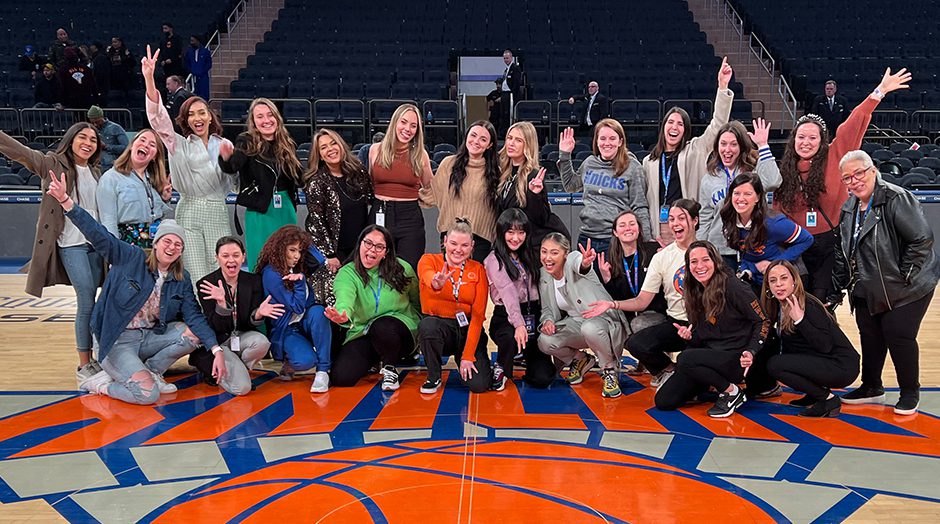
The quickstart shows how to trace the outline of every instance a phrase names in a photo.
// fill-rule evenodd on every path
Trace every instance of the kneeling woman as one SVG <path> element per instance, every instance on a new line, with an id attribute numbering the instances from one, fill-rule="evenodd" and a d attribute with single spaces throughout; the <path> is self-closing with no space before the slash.
<path id="1" fill-rule="evenodd" d="M 329 374 L 331 363 L 331 344 L 332 336 L 329 322 L 324 315 L 324 307 L 316 303 L 316 296 L 307 283 L 306 276 L 313 273 L 325 260 L 324 255 L 314 247 L 309 234 L 296 225 L 285 225 L 275 231 L 264 245 L 259 255 L 256 271 L 261 273 L 265 293 L 271 295 L 273 303 L 284 306 L 284 314 L 268 323 L 272 351 L 275 357 L 283 357 L 283 362 L 280 374 L 282 380 L 292 380 L 295 371 L 317 370 L 310 392 L 317 393 L 327 392 L 329 385 Z"/>
<path id="2" fill-rule="evenodd" d="M 359 236 L 358 246 L 353 253 L 353 261 L 344 265 L 337 273 L 334 281 L 335 307 L 327 307 L 325 314 L 331 321 L 348 329 L 345 342 L 335 358 L 331 374 L 332 385 L 343 387 L 354 386 L 375 364 L 381 364 L 382 388 L 385 392 L 399 389 L 399 373 L 395 366 L 402 358 L 414 352 L 420 305 L 417 279 L 411 266 L 404 260 L 397 258 L 394 239 L 389 231 L 382 226 L 370 225 L 365 228 Z"/>
<path id="3" fill-rule="evenodd" d="M 768 370 L 773 378 L 792 388 L 807 393 L 804 397 L 791 401 L 790 405 L 806 408 L 798 415 L 810 417 L 833 417 L 839 414 L 841 402 L 839 397 L 833 394 L 830 388 L 841 388 L 850 385 L 859 375 L 860 360 L 859 355 L 833 317 L 817 298 L 805 292 L 802 281 L 796 269 L 790 262 L 778 260 L 771 263 L 766 273 L 761 301 L 764 310 L 770 318 L 776 320 L 776 331 L 779 337 L 780 351 L 768 360 Z"/>
<path id="4" fill-rule="evenodd" d="M 215 335 L 206 322 L 193 295 L 191 280 L 180 259 L 184 246 L 184 229 L 171 220 L 165 220 L 155 234 L 152 253 L 147 255 L 139 248 L 118 240 L 89 214 L 73 202 L 66 190 L 66 177 L 51 173 L 48 193 L 60 203 L 68 218 L 111 266 L 102 291 L 93 310 L 91 324 L 92 330 L 99 343 L 99 357 L 103 370 L 81 382 L 80 389 L 92 393 L 106 395 L 129 403 L 146 405 L 156 403 L 160 394 L 176 392 L 176 386 L 165 382 L 161 376 L 176 360 L 192 351 L 198 342 L 196 336 L 215 354 L 212 370 L 216 377 L 225 375 L 224 350 L 217 344 Z"/>
<path id="5" fill-rule="evenodd" d="M 540 252 L 543 268 L 540 279 L 539 290 L 542 306 L 539 345 L 541 351 L 559 360 L 561 365 L 570 365 L 570 371 L 567 379 L 569 383 L 576 384 L 581 382 L 596 360 L 602 368 L 603 396 L 609 398 L 620 397 L 619 377 L 620 359 L 626 338 L 626 321 L 621 311 L 612 308 L 587 319 L 583 315 L 590 310 L 589 304 L 600 302 L 611 303 L 611 297 L 601 283 L 592 267 L 596 254 L 589 241 L 586 247 L 579 246 L 580 252 L 570 252 L 570 242 L 565 236 L 552 232 L 543 239 Z M 582 348 L 590 348 L 594 356 L 582 353 Z"/>
<path id="6" fill-rule="evenodd" d="M 497 362 L 493 369 L 493 389 L 498 391 L 504 389 L 506 381 L 512 379 L 514 358 L 518 354 L 524 355 L 526 363 L 525 382 L 540 388 L 548 387 L 554 379 L 556 372 L 550 357 L 539 350 L 537 342 L 536 319 L 541 311 L 538 288 L 538 266 L 534 261 L 530 244 L 531 226 L 526 214 L 520 208 L 511 208 L 502 212 L 496 223 L 496 235 L 492 252 L 486 257 L 484 264 L 490 285 L 490 295 L 495 305 L 488 332 L 497 346 Z"/>
<path id="7" fill-rule="evenodd" d="M 488 299 L 488 280 L 482 264 L 469 258 L 474 248 L 473 231 L 467 221 L 458 219 L 444 237 L 444 254 L 425 254 L 418 262 L 418 271 L 422 312 L 426 315 L 420 322 L 418 330 L 418 344 L 428 370 L 428 377 L 420 392 L 428 394 L 436 392 L 441 384 L 441 357 L 460 354 L 460 377 L 472 392 L 479 393 L 489 390 L 492 381 L 486 334 L 482 330 Z"/>
<path id="8" fill-rule="evenodd" d="M 745 372 L 766 340 L 770 324 L 749 285 L 734 277 L 722 259 L 716 247 L 708 241 L 696 241 L 691 244 L 685 256 L 685 305 L 690 324 L 686 326 L 675 324 L 679 336 L 688 341 L 688 347 L 678 357 L 675 374 L 658 389 L 655 398 L 656 407 L 661 410 L 674 410 L 712 386 L 720 393 L 714 406 L 708 410 L 708 416 L 718 418 L 728 417 L 746 401 L 745 392 L 736 385 L 744 380 Z"/>

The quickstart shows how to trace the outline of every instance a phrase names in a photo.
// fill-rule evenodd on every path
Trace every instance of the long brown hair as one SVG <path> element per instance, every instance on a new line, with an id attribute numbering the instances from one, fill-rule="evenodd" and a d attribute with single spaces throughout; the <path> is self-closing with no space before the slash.
<path id="1" fill-rule="evenodd" d="M 403 264 L 409 264 L 405 261 L 400 261 L 397 256 L 394 239 L 390 231 L 383 226 L 369 225 L 359 235 L 353 254 L 353 266 L 362 280 L 365 287 L 369 287 L 371 278 L 361 259 L 361 248 L 363 241 L 368 234 L 377 230 L 383 237 L 386 246 L 385 257 L 379 262 L 378 269 L 379 278 L 390 285 L 397 293 L 404 293 L 413 279 L 407 276 Z"/>
<path id="2" fill-rule="evenodd" d="M 497 136 L 494 126 L 488 121 L 480 120 L 474 122 L 468 126 L 467 131 L 468 138 L 472 128 L 479 127 L 486 131 L 490 139 L 490 146 L 482 155 L 484 162 L 483 173 L 487 200 L 486 204 L 495 212 L 497 208 L 497 187 L 500 177 L 498 162 L 497 144 Z M 465 141 L 460 146 L 455 154 L 449 181 L 449 188 L 451 192 L 451 198 L 460 198 L 460 193 L 462 186 L 468 175 L 467 168 L 470 159 L 470 155 Z"/>
<path id="3" fill-rule="evenodd" d="M 767 233 L 766 220 L 770 214 L 761 180 L 755 173 L 743 173 L 736 176 L 729 187 L 719 212 L 719 216 L 722 222 L 722 231 L 727 243 L 728 247 L 735 250 L 750 251 L 764 245 L 767 239 Z M 735 189 L 746 184 L 751 184 L 757 196 L 757 201 L 751 215 L 751 225 L 749 233 L 743 243 L 739 240 L 740 234 L 737 226 L 738 220 L 738 214 L 733 205 L 733 193 Z"/>
<path id="4" fill-rule="evenodd" d="M 681 152 L 692 138 L 692 133 L 691 120 L 687 112 L 680 107 L 676 106 L 667 111 L 661 123 L 657 142 L 650 154 L 654 159 L 659 157 L 666 152 L 666 148 L 664 127 L 669 117 L 673 114 L 679 114 L 682 120 L 684 127 L 683 135 L 675 151 Z"/>
<path id="5" fill-rule="evenodd" d="M 703 320 L 714 324 L 725 307 L 726 302 L 725 293 L 729 279 L 733 278 L 727 265 L 723 263 L 723 259 L 715 246 L 710 242 L 703 240 L 696 240 L 689 247 L 685 254 L 684 302 L 687 316 L 691 324 L 700 324 Z M 692 274 L 690 267 L 690 255 L 696 248 L 704 248 L 714 265 L 714 274 L 708 281 L 707 286 L 703 286 Z"/>
<path id="6" fill-rule="evenodd" d="M 221 136 L 223 131 L 218 114 L 213 110 L 203 98 L 196 96 L 191 96 L 182 103 L 176 122 L 180 129 L 182 136 L 187 137 L 194 133 L 188 122 L 189 112 L 194 104 L 201 103 L 205 105 L 208 113 L 211 115 L 211 120 L 208 126 L 208 132 L 210 136 L 214 134 Z"/>
<path id="7" fill-rule="evenodd" d="M 720 127 L 716 135 L 712 149 L 708 157 L 707 164 L 707 172 L 713 176 L 720 176 L 718 170 L 722 165 L 719 152 L 719 143 L 723 134 L 731 132 L 734 135 L 739 147 L 739 155 L 733 168 L 737 168 L 742 173 L 753 172 L 756 168 L 759 155 L 757 147 L 747 133 L 746 127 L 739 121 L 733 120 Z"/>
<path id="8" fill-rule="evenodd" d="M 262 248 L 257 260 L 255 272 L 261 274 L 266 266 L 270 266 L 281 275 L 286 275 L 292 272 L 302 274 L 304 266 L 303 258 L 307 256 L 307 250 L 312 244 L 312 238 L 307 232 L 296 225 L 288 224 L 275 231 L 268 239 Z M 299 244 L 302 256 L 298 264 L 292 267 L 287 265 L 286 257 L 287 247 L 293 244 Z M 293 291 L 293 281 L 286 281 L 284 286 Z"/>
<path id="9" fill-rule="evenodd" d="M 318 172 L 328 172 L 328 167 L 324 159 L 320 157 L 319 144 L 320 138 L 327 137 L 337 143 L 341 150 L 340 170 L 348 185 L 358 195 L 370 195 L 371 185 L 371 179 L 356 155 L 352 154 L 346 141 L 337 133 L 331 129 L 321 128 L 312 138 L 307 170 L 303 177 L 303 183 L 308 183 Z"/>
<path id="10" fill-rule="evenodd" d="M 829 147 L 828 132 L 820 117 L 810 114 L 800 118 L 790 133 L 783 156 L 779 165 L 782 180 L 780 186 L 774 191 L 774 199 L 784 211 L 791 210 L 797 201 L 797 195 L 802 194 L 806 207 L 811 208 L 819 208 L 819 194 L 826 192 L 825 181 L 825 169 L 828 157 Z M 807 124 L 814 125 L 819 129 L 820 137 L 819 149 L 810 160 L 809 173 L 804 183 L 799 170 L 800 158 L 796 151 L 795 140 L 800 127 Z M 839 217 L 830 217 L 831 220 Z"/>
<path id="11" fill-rule="evenodd" d="M 516 131 L 521 133 L 525 142 L 524 153 L 525 161 L 519 166 L 515 183 L 515 190 L 519 206 L 524 208 L 526 203 L 526 193 L 529 173 L 539 169 L 539 152 L 537 131 L 532 123 L 525 121 L 520 121 L 510 126 L 506 135 L 508 139 L 509 132 Z M 503 147 L 499 152 L 499 161 L 500 177 L 498 185 L 498 194 L 502 194 L 506 191 L 512 189 L 506 187 L 512 177 L 513 167 L 504 143 Z"/>
<path id="12" fill-rule="evenodd" d="M 596 124 L 594 130 L 592 146 L 592 151 L 599 161 L 603 161 L 598 145 L 598 139 L 601 129 L 606 127 L 614 131 L 621 138 L 621 144 L 612 160 L 615 179 L 624 173 L 629 166 L 631 161 L 631 157 L 627 148 L 627 143 L 624 129 L 618 121 L 610 118 L 605 118 Z"/>
<path id="13" fill-rule="evenodd" d="M 779 329 L 788 334 L 794 333 L 796 329 L 793 319 L 789 315 L 790 305 L 786 302 L 781 302 L 775 298 L 770 289 L 769 278 L 770 271 L 777 266 L 783 266 L 789 273 L 795 285 L 792 295 L 796 297 L 799 307 L 805 311 L 807 302 L 815 302 L 834 323 L 838 324 L 836 317 L 832 315 L 820 300 L 811 294 L 806 293 L 798 271 L 792 263 L 782 258 L 771 262 L 765 271 L 760 300 L 761 306 L 765 313 L 772 322 L 779 317 Z M 783 315 L 779 313 L 782 307 Z"/>
<path id="14" fill-rule="evenodd" d="M 620 241 L 616 238 L 615 234 L 617 223 L 624 215 L 631 215 L 637 219 L 635 211 L 628 209 L 623 211 L 614 218 L 611 228 L 611 241 L 608 250 L 608 259 L 607 261 L 610 265 L 611 278 L 616 278 L 624 273 L 623 262 L 625 257 Z M 645 262 L 642 250 L 644 240 L 642 228 L 638 226 L 638 234 L 636 242 L 636 249 L 637 265 L 640 266 Z M 637 218 L 638 225 L 639 226 L 639 222 Z"/>
<path id="15" fill-rule="evenodd" d="M 255 98 L 249 107 L 246 132 L 248 139 L 245 151 L 246 156 L 254 156 L 269 155 L 273 157 L 279 171 L 286 174 L 294 180 L 299 181 L 302 166 L 296 155 L 296 144 L 285 127 L 283 118 L 275 104 L 267 98 Z M 273 140 L 269 142 L 263 138 L 254 121 L 254 109 L 260 105 L 264 105 L 270 110 L 277 123 Z"/>
<path id="16" fill-rule="evenodd" d="M 59 155 L 64 155 L 67 159 L 69 166 L 74 170 L 76 165 L 73 151 L 72 150 L 72 145 L 76 138 L 78 133 L 86 129 L 91 129 L 95 134 L 97 140 L 96 149 L 87 162 L 89 167 L 93 167 L 98 166 L 101 152 L 102 144 L 101 136 L 97 129 L 91 124 L 87 122 L 79 122 L 69 127 L 60 141 L 55 153 Z"/>
<path id="17" fill-rule="evenodd" d="M 157 151 L 154 157 L 148 164 L 145 169 L 149 176 L 151 185 L 158 193 L 162 193 L 163 189 L 166 185 L 168 180 L 165 157 L 166 149 L 161 139 L 153 129 L 141 129 L 130 142 L 128 146 L 114 162 L 113 167 L 116 171 L 128 177 L 133 169 L 132 155 L 133 156 L 133 147 L 136 140 L 145 133 L 152 134 L 156 145 Z"/>
<path id="18" fill-rule="evenodd" d="M 409 161 L 416 177 L 420 178 L 424 169 L 424 161 L 428 156 L 424 146 L 424 139 L 423 124 L 420 111 L 414 104 L 407 103 L 399 106 L 394 112 L 390 121 L 385 135 L 379 145 L 379 152 L 375 162 L 387 169 L 391 169 L 398 147 L 407 146 L 409 150 Z M 408 144 L 399 144 L 396 131 L 397 123 L 407 111 L 413 111 L 417 120 L 417 131 Z"/>

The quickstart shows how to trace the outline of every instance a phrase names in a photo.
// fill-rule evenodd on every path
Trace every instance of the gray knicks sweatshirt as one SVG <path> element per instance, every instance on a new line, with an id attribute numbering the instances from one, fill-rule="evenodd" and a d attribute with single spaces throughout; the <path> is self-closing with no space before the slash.
<path id="1" fill-rule="evenodd" d="M 583 193 L 584 206 L 580 214 L 582 224 L 581 233 L 594 238 L 610 238 L 613 221 L 620 212 L 629 209 L 636 214 L 644 238 L 649 239 L 655 238 L 652 233 L 646 194 L 647 189 L 645 176 L 642 165 L 632 153 L 628 153 L 630 161 L 626 171 L 618 176 L 614 173 L 613 163 L 605 161 L 596 155 L 592 155 L 583 161 L 578 172 L 574 171 L 570 153 L 560 151 L 557 165 L 566 191 Z"/>

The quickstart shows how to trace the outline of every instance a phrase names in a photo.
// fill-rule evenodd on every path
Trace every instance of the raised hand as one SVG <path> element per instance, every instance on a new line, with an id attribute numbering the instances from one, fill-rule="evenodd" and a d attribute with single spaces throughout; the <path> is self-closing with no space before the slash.
<path id="1" fill-rule="evenodd" d="M 603 314 L 613 306 L 613 302 L 606 300 L 599 301 L 593 302 L 588 305 L 588 309 L 582 312 L 582 317 L 586 319 L 594 318 Z"/>
<path id="2" fill-rule="evenodd" d="M 560 133 L 559 144 L 559 150 L 570 154 L 573 152 L 575 145 L 574 131 L 572 127 L 568 127 Z"/>
<path id="3" fill-rule="evenodd" d="M 531 192 L 535 194 L 539 194 L 543 190 L 544 186 L 544 179 L 546 172 L 546 170 L 543 166 L 538 172 L 536 176 L 528 182 L 528 188 Z"/>
<path id="4" fill-rule="evenodd" d="M 231 156 L 234 152 L 234 146 L 232 142 L 227 139 L 223 139 L 220 144 L 219 149 L 219 153 L 223 160 L 229 160 Z"/>
<path id="5" fill-rule="evenodd" d="M 226 306 L 226 294 L 222 280 L 218 280 L 217 286 L 208 281 L 204 281 L 200 283 L 200 290 L 203 294 L 203 298 L 207 300 L 214 300 L 219 306 L 224 307 Z"/>
<path id="6" fill-rule="evenodd" d="M 605 255 L 602 251 L 598 256 L 598 268 L 601 276 L 604 283 L 610 282 L 611 278 L 611 265 L 605 260 Z"/>
<path id="7" fill-rule="evenodd" d="M 455 270 L 448 270 L 449 266 L 445 261 L 444 267 L 432 277 L 431 286 L 436 292 L 442 289 L 447 280 L 451 278 Z"/>
<path id="8" fill-rule="evenodd" d="M 582 255 L 581 268 L 585 269 L 591 266 L 597 256 L 596 252 L 591 246 L 591 241 L 589 237 L 586 244 L 586 247 L 580 244 L 578 246 L 579 250 Z"/>
<path id="9" fill-rule="evenodd" d="M 758 118 L 752 121 L 752 124 L 754 131 L 753 133 L 749 132 L 748 134 L 752 141 L 756 144 L 759 149 L 767 146 L 769 142 L 769 134 L 771 126 L 770 122 L 765 121 L 763 118 Z"/>
<path id="10" fill-rule="evenodd" d="M 877 88 L 883 93 L 881 94 L 886 94 L 896 90 L 909 88 L 908 84 L 912 77 L 911 73 L 905 68 L 902 68 L 892 75 L 891 68 L 887 68 L 881 81 Z"/>
<path id="11" fill-rule="evenodd" d="M 692 339 L 692 325 L 684 326 L 677 323 L 673 323 L 674 327 L 676 327 L 679 337 L 687 341 Z"/>
<path id="12" fill-rule="evenodd" d="M 63 171 L 61 178 L 57 178 L 53 170 L 49 170 L 50 182 L 47 191 L 48 194 L 61 204 L 64 204 L 69 197 L 67 193 L 67 188 L 66 175 Z"/>
<path id="13" fill-rule="evenodd" d="M 259 320 L 262 318 L 278 319 L 284 314 L 284 306 L 280 304 L 271 303 L 272 298 L 269 294 L 256 310 L 255 318 Z"/>
<path id="14" fill-rule="evenodd" d="M 166 184 L 163 188 L 161 192 L 161 197 L 165 202 L 169 202 L 171 200 L 172 196 L 173 187 L 170 179 L 168 179 Z"/>
<path id="15" fill-rule="evenodd" d="M 718 87 L 721 89 L 727 89 L 733 74 L 733 69 L 728 62 L 727 57 L 723 57 L 722 63 L 719 70 L 718 75 Z"/>
<path id="16" fill-rule="evenodd" d="M 141 72 L 145 79 L 149 78 L 152 79 L 157 65 L 160 52 L 158 48 L 155 53 L 151 53 L 151 49 L 149 45 L 146 48 L 146 55 L 141 58 Z"/>
<path id="17" fill-rule="evenodd" d="M 804 317 L 805 313 L 804 309 L 800 306 L 799 301 L 794 294 L 790 294 L 785 300 L 789 307 L 788 314 L 793 321 L 797 322 L 801 321 Z"/>
<path id="18" fill-rule="evenodd" d="M 304 280 L 304 275 L 301 273 L 290 273 L 288 274 L 283 276 L 281 280 L 297 282 L 296 281 Z"/>
<path id="19" fill-rule="evenodd" d="M 347 323 L 349 319 L 346 311 L 345 310 L 341 312 L 332 307 L 333 306 L 325 308 L 324 314 L 329 320 L 337 324 L 343 324 Z"/>

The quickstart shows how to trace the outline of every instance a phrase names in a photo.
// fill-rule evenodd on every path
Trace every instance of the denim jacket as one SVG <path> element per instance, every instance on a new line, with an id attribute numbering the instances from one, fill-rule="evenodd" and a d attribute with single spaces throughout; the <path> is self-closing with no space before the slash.
<path id="1" fill-rule="evenodd" d="M 295 282 L 292 291 L 286 287 L 282 275 L 271 266 L 267 264 L 262 270 L 261 274 L 265 294 L 271 295 L 271 304 L 279 304 L 284 306 L 285 313 L 278 318 L 266 321 L 271 331 L 270 338 L 274 354 L 278 355 L 284 345 L 284 340 L 288 332 L 293 315 L 305 315 L 308 310 L 318 304 L 316 295 L 308 282 L 307 278 Z M 302 261 L 303 270 L 306 275 L 312 275 L 325 261 L 325 255 L 315 246 L 311 245 Z"/>
<path id="2" fill-rule="evenodd" d="M 111 235 L 106 228 L 93 219 L 86 211 L 75 205 L 66 215 L 93 245 L 95 249 L 111 266 L 92 313 L 91 328 L 99 343 L 99 361 L 104 361 L 115 342 L 152 293 L 157 275 L 148 268 L 144 251 L 138 247 L 125 243 Z M 183 281 L 176 280 L 172 273 L 166 276 L 161 292 L 159 321 L 152 331 L 163 335 L 169 322 L 183 321 L 208 349 L 217 346 L 216 337 L 202 313 L 194 295 L 189 274 L 184 271 Z"/>

